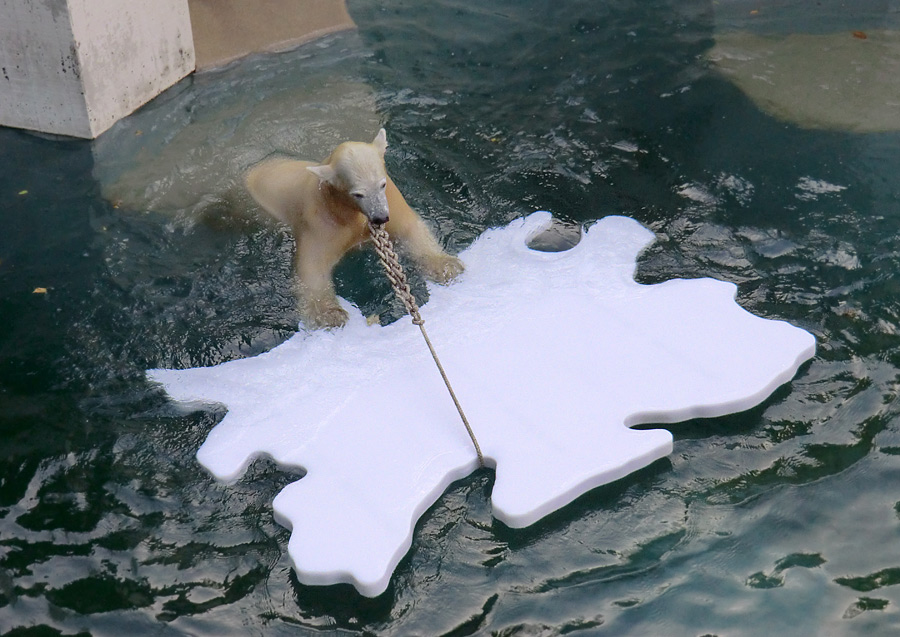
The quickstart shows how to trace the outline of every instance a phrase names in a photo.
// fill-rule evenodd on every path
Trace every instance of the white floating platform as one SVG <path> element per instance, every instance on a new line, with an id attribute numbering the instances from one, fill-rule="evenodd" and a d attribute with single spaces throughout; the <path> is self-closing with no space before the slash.
<path id="1" fill-rule="evenodd" d="M 622 477 L 672 452 L 672 435 L 666 430 L 631 430 L 629 426 L 723 415 L 753 407 L 791 378 L 816 349 L 813 335 L 783 322 L 758 318 L 735 304 L 735 285 L 710 279 L 678 280 L 643 286 L 633 280 L 638 253 L 654 240 L 653 234 L 628 217 L 606 217 L 591 227 L 571 251 L 551 253 L 530 250 L 525 243 L 551 223 L 550 214 L 540 212 L 486 233 L 460 255 L 468 268 L 459 281 L 448 287 L 430 286 L 430 301 L 421 309 L 426 326 L 496 478 L 492 499 L 494 516 L 511 527 L 529 526 L 593 488 Z M 264 454 L 282 466 L 303 468 L 308 474 L 288 486 L 273 500 L 276 519 L 292 531 L 288 549 L 300 581 L 307 584 L 351 583 L 366 597 L 384 592 L 394 569 L 410 547 L 415 523 L 451 483 L 477 469 L 476 454 L 416 326 L 406 318 L 386 326 L 369 326 L 357 309 L 348 305 L 351 320 L 342 330 L 301 332 L 266 354 L 209 368 L 148 371 L 149 379 L 161 383 L 174 400 L 226 404 L 228 412 L 197 453 L 199 461 L 221 481 L 238 480 L 252 460 Z"/>

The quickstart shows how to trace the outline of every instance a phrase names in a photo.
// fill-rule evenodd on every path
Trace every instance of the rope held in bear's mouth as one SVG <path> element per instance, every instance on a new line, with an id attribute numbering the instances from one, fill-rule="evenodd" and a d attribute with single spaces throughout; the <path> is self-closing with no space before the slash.
<path id="1" fill-rule="evenodd" d="M 476 451 L 480 468 L 484 466 L 484 459 L 480 446 L 459 402 L 427 333 L 415 299 L 412 294 L 405 274 L 400 263 L 389 236 L 382 224 L 377 224 L 369 221 L 369 230 L 374 242 L 379 259 L 396 295 L 403 303 L 412 319 L 412 323 L 418 326 L 454 403 Z"/>

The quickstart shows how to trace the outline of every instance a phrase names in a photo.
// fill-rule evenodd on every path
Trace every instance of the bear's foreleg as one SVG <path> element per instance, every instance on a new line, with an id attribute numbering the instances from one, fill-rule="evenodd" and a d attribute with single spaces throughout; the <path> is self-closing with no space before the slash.
<path id="1" fill-rule="evenodd" d="M 399 240 L 405 250 L 419 266 L 427 278 L 438 283 L 449 283 L 464 271 L 464 265 L 457 257 L 447 254 L 442 248 L 423 220 L 411 209 L 394 183 L 389 177 L 387 185 L 387 195 L 390 212 L 390 220 L 385 227 L 393 238 Z"/>
<path id="2" fill-rule="evenodd" d="M 438 283 L 445 284 L 450 282 L 463 272 L 465 266 L 458 258 L 445 252 L 422 220 L 416 217 L 409 227 L 406 236 L 398 236 L 407 251 L 428 279 Z"/>
<path id="3" fill-rule="evenodd" d="M 299 239 L 295 255 L 295 278 L 294 291 L 299 303 L 299 309 L 305 325 L 312 329 L 344 326 L 349 317 L 345 309 L 341 307 L 335 293 L 332 278 L 333 270 L 342 254 L 324 249 L 322 245 L 314 241 L 306 241 Z"/>

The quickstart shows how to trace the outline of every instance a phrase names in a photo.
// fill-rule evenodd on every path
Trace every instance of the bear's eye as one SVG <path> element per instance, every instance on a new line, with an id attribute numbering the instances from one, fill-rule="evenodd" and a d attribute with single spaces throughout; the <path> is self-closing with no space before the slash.
<path id="1" fill-rule="evenodd" d="M 386 181 L 380 184 L 380 187 L 383 191 L 386 187 Z"/>
<path id="2" fill-rule="evenodd" d="M 357 200 L 361 200 L 364 198 L 364 194 L 363 193 L 355 192 L 356 193 L 351 193 L 353 197 L 357 199 Z"/>

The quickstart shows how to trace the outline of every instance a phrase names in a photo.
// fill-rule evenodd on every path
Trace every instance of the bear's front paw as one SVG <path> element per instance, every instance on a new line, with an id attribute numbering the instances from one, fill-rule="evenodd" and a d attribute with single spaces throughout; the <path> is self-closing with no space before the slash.
<path id="1" fill-rule="evenodd" d="M 348 313 L 338 304 L 315 303 L 307 305 L 303 313 L 304 323 L 311 329 L 343 327 L 349 319 Z"/>
<path id="2" fill-rule="evenodd" d="M 445 254 L 428 257 L 422 264 L 425 276 L 431 280 L 441 284 L 445 284 L 451 282 L 464 271 L 465 267 L 461 260 L 456 257 Z"/>

